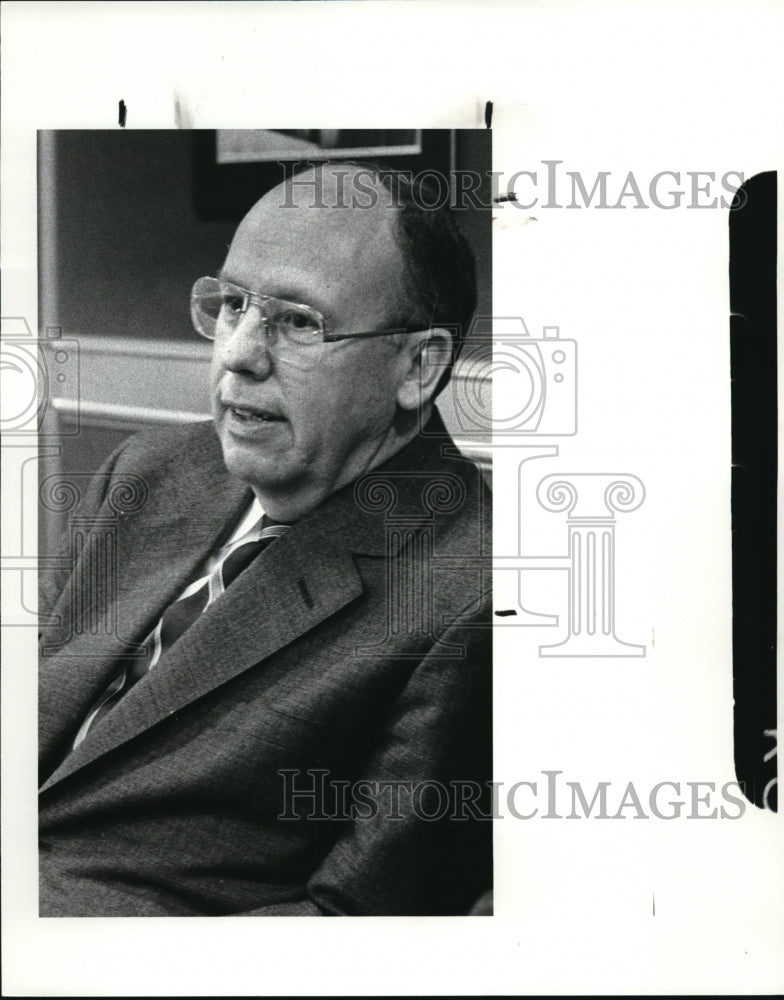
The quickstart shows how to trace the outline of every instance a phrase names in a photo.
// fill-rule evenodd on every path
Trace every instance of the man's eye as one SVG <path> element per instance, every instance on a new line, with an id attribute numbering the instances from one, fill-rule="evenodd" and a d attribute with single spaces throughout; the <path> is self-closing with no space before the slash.
<path id="1" fill-rule="evenodd" d="M 221 308 L 227 312 L 237 314 L 243 312 L 244 301 L 244 297 L 236 295 L 224 294 L 222 297 Z"/>
<path id="2" fill-rule="evenodd" d="M 309 313 L 294 309 L 277 312 L 272 320 L 272 325 L 278 334 L 295 339 L 300 342 L 312 342 L 318 338 L 320 331 L 318 323 Z"/>
<path id="3" fill-rule="evenodd" d="M 313 329 L 313 324 L 311 318 L 306 315 L 296 311 L 290 311 L 281 315 L 280 320 L 284 325 L 289 326 L 293 329 Z"/>

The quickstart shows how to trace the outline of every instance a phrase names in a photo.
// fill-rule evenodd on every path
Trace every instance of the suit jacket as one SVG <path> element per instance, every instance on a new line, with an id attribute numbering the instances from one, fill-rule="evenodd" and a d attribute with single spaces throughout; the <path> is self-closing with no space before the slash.
<path id="1" fill-rule="evenodd" d="M 80 722 L 129 654 L 230 532 L 251 500 L 249 488 L 228 474 L 211 423 L 132 436 L 110 457 L 75 511 L 67 544 L 73 561 L 41 582 L 44 621 L 40 667 L 40 915 L 280 915 L 464 914 L 491 882 L 491 827 L 486 787 L 491 775 L 490 509 L 479 472 L 455 451 L 437 415 L 427 429 L 388 463 L 335 494 L 262 553 L 78 746 L 70 749 Z"/>

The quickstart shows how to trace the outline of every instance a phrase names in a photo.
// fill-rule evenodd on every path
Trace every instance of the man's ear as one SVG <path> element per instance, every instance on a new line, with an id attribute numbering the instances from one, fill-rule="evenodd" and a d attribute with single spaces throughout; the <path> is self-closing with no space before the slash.
<path id="1" fill-rule="evenodd" d="M 445 372 L 451 366 L 453 354 L 453 337 L 449 330 L 439 327 L 435 327 L 416 336 L 411 337 L 403 348 L 408 361 L 408 367 L 397 391 L 397 401 L 401 408 L 408 410 L 418 410 L 432 400 L 435 392 Z"/>

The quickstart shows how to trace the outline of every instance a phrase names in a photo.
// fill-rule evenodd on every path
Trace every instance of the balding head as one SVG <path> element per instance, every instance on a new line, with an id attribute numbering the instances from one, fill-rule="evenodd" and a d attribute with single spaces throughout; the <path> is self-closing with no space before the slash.
<path id="1" fill-rule="evenodd" d="M 314 167 L 270 190 L 250 211 L 239 226 L 226 263 L 234 279 L 254 280 L 260 261 L 264 262 L 265 292 L 306 302 L 323 313 L 333 332 L 348 332 L 404 325 L 413 322 L 417 304 L 413 301 L 406 263 L 398 237 L 400 209 L 392 203 L 381 180 L 362 178 L 362 185 L 373 184 L 376 196 L 368 207 L 347 204 L 343 196 L 363 170 L 359 167 L 346 164 Z M 339 315 L 343 323 L 341 330 L 333 326 Z"/>
<path id="2" fill-rule="evenodd" d="M 340 185 L 360 169 L 336 164 L 293 179 L 301 182 L 309 176 L 321 184 L 322 202 L 314 204 L 312 185 L 289 183 L 272 190 L 253 207 L 237 229 L 222 271 L 223 280 L 234 285 L 216 322 L 213 362 L 213 411 L 228 470 L 251 484 L 269 515 L 284 521 L 296 520 L 320 504 L 327 496 L 388 459 L 415 436 L 450 361 L 451 333 L 431 326 L 414 294 L 410 263 L 402 250 L 400 223 L 403 210 L 387 197 L 379 197 L 365 207 L 342 202 Z M 368 338 L 317 341 L 317 347 L 293 347 L 289 330 L 271 336 L 269 324 L 270 298 L 285 324 L 299 324 L 305 306 L 320 313 L 326 335 L 379 334 Z M 401 325 L 416 327 L 397 342 L 382 334 Z M 253 293 L 247 308 L 235 309 L 244 296 L 243 291 Z M 384 185 L 375 179 L 379 196 Z"/>

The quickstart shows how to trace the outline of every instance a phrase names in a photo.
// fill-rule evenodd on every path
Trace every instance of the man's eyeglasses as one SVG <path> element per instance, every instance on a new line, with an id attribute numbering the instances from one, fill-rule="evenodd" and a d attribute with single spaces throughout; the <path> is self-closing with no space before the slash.
<path id="1" fill-rule="evenodd" d="M 342 340 L 359 339 L 419 332 L 426 328 L 421 325 L 352 333 L 332 333 L 326 329 L 324 318 L 319 312 L 306 305 L 250 291 L 232 283 L 211 277 L 202 277 L 195 282 L 191 295 L 191 316 L 195 331 L 211 341 L 223 333 L 231 333 L 238 325 L 252 303 L 258 306 L 268 351 L 275 357 L 300 367 L 310 367 L 318 363 L 326 344 Z"/>

